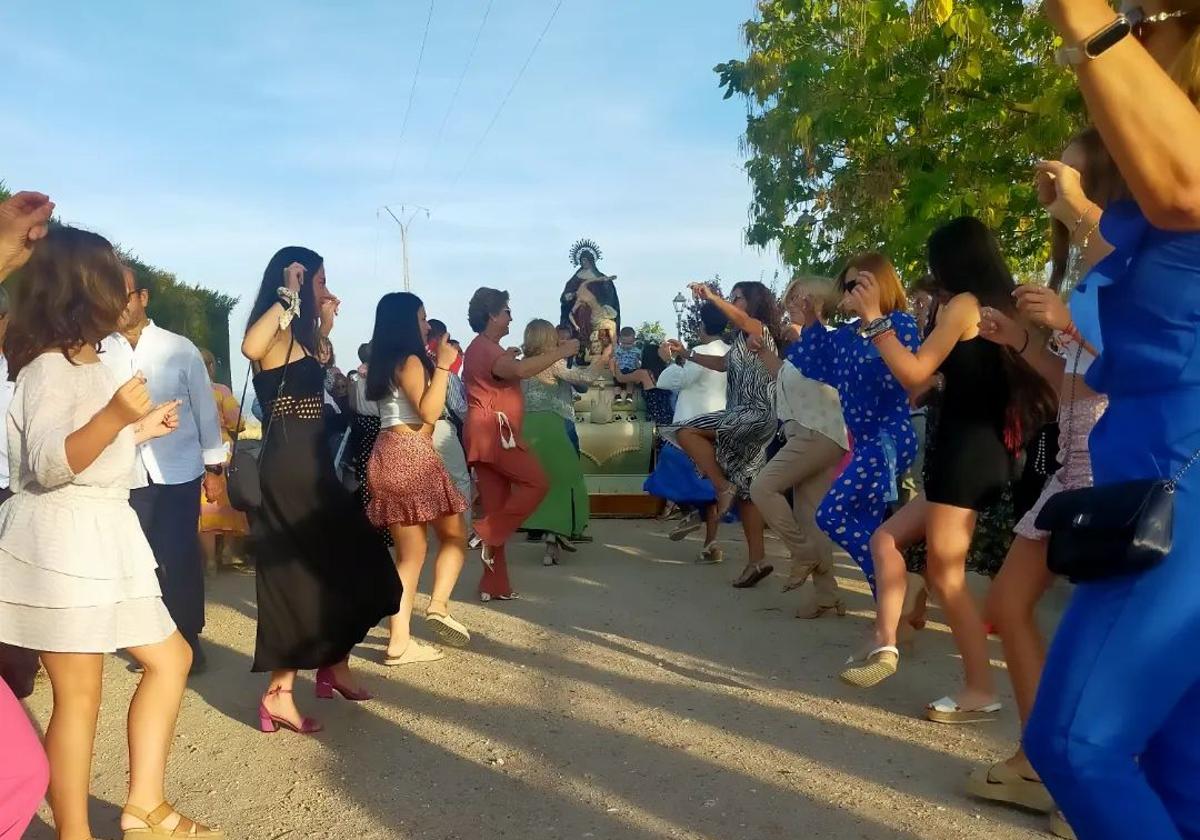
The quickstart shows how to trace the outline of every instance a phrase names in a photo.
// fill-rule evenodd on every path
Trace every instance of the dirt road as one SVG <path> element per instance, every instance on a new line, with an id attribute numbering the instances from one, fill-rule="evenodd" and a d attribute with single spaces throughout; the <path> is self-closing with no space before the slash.
<path id="1" fill-rule="evenodd" d="M 476 634 L 472 646 L 437 663 L 390 671 L 380 664 L 384 633 L 378 628 L 360 649 L 355 664 L 378 699 L 364 704 L 313 700 L 311 674 L 296 685 L 301 708 L 323 720 L 327 731 L 313 738 L 257 732 L 256 709 L 264 678 L 248 672 L 255 631 L 254 576 L 230 571 L 210 578 L 207 639 L 211 669 L 191 681 L 171 762 L 169 795 L 188 813 L 226 827 L 230 837 L 257 840 L 427 838 L 431 840 L 490 840 L 494 838 L 710 838 L 717 840 L 784 838 L 1026 838 L 1043 836 L 1044 818 L 970 800 L 961 793 L 961 781 L 970 768 L 1010 751 L 1017 728 L 997 643 L 993 653 L 1007 706 L 1000 721 L 975 727 L 942 727 L 919 718 L 923 705 L 957 686 L 958 659 L 937 611 L 896 677 L 870 693 L 856 692 L 836 680 L 838 666 L 868 631 L 870 600 L 860 576 L 848 564 L 838 568 L 852 611 L 846 618 L 802 622 L 792 617 L 798 596 L 781 594 L 779 574 L 747 592 L 728 587 L 743 557 L 733 531 L 724 533 L 731 559 L 722 566 L 695 566 L 696 542 L 670 543 L 660 522 L 605 521 L 592 524 L 597 541 L 555 568 L 543 568 L 533 545 L 511 551 L 521 601 L 483 607 L 473 599 L 478 561 L 474 554 L 458 590 L 457 614 Z M 135 677 L 120 658 L 108 658 L 93 788 L 96 836 L 115 839 L 126 774 L 123 717 Z M 44 722 L 50 707 L 49 685 L 42 679 L 30 705 Z M 39 840 L 52 838 L 45 811 L 26 836 Z M 768 543 L 782 572 L 779 543 Z"/>

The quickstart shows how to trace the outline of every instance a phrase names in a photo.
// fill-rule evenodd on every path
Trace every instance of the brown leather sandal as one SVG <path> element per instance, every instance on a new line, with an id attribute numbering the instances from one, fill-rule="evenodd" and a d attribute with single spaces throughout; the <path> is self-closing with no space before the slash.
<path id="1" fill-rule="evenodd" d="M 172 804 L 164 802 L 152 811 L 148 812 L 136 806 L 127 804 L 122 813 L 144 822 L 144 826 L 124 829 L 124 840 L 142 840 L 153 837 L 188 838 L 192 840 L 225 840 L 226 835 L 223 830 L 204 826 L 180 814 L 178 824 L 172 829 L 165 828 L 162 823 L 173 814 L 178 813 Z"/>

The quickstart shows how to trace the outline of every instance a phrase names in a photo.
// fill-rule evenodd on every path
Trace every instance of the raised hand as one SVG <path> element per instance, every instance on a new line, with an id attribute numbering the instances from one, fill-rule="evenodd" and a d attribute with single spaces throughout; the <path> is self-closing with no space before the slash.
<path id="1" fill-rule="evenodd" d="M 1022 349 L 1028 338 L 1028 333 L 1026 329 L 1006 314 L 991 307 L 982 307 L 979 325 L 980 335 L 989 341 L 1018 350 Z"/>
<path id="2" fill-rule="evenodd" d="M 855 309 L 864 320 L 871 321 L 882 317 L 880 305 L 881 296 L 879 286 L 874 274 L 868 271 L 859 271 L 857 277 L 857 283 L 849 293 Z"/>
<path id="3" fill-rule="evenodd" d="M 712 301 L 716 296 L 716 292 L 708 285 L 704 283 L 690 283 L 689 288 L 695 299 L 702 301 Z"/>
<path id="4" fill-rule="evenodd" d="M 1093 205 L 1083 191 L 1080 172 L 1060 161 L 1040 161 L 1035 166 L 1037 191 L 1039 203 L 1057 220 L 1069 226 L 1075 225 L 1084 213 Z"/>
<path id="5" fill-rule="evenodd" d="M 32 252 L 32 244 L 46 235 L 48 222 L 55 206 L 45 194 L 26 191 L 15 194 L 0 204 L 0 281 L 27 261 Z"/>
<path id="6" fill-rule="evenodd" d="M 458 349 L 449 343 L 449 334 L 442 334 L 438 341 L 435 351 L 435 363 L 438 368 L 448 369 L 458 359 Z"/>
<path id="7" fill-rule="evenodd" d="M 129 380 L 119 387 L 110 400 L 106 407 L 123 426 L 137 422 L 147 415 L 151 411 L 152 405 L 144 375 L 139 371 Z"/>
<path id="8" fill-rule="evenodd" d="M 1028 284 L 1017 287 L 1014 292 L 1018 311 L 1031 322 L 1052 329 L 1062 331 L 1067 329 L 1071 322 L 1070 312 L 1066 305 L 1056 292 L 1046 287 Z"/>
<path id="9" fill-rule="evenodd" d="M 294 262 L 284 269 L 283 276 L 284 286 L 294 292 L 298 292 L 303 284 L 306 270 L 304 266 L 298 262 Z"/>

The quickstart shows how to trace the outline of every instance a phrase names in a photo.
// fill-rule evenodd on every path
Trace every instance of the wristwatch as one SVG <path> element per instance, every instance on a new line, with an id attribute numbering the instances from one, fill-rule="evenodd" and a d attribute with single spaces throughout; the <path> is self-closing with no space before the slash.
<path id="1" fill-rule="evenodd" d="M 1132 33 L 1133 23 L 1126 15 L 1120 14 L 1114 20 L 1074 46 L 1058 48 L 1055 54 L 1056 63 L 1065 67 L 1077 66 L 1096 58 Z"/>
<path id="2" fill-rule="evenodd" d="M 224 472 L 224 465 L 205 465 L 204 469 L 208 473 L 215 475 L 222 475 Z"/>

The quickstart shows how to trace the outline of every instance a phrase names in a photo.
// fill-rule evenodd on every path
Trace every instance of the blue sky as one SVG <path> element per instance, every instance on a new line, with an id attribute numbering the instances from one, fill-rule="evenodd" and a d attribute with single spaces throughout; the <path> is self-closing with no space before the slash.
<path id="1" fill-rule="evenodd" d="M 307 244 L 325 255 L 330 286 L 344 301 L 334 338 L 342 362 L 369 336 L 378 297 L 401 286 L 399 232 L 380 206 L 421 205 L 431 210 L 412 224 L 410 254 L 413 289 L 461 337 L 466 337 L 466 300 L 479 284 L 510 289 L 517 324 L 556 313 L 557 296 L 570 273 L 567 250 L 579 236 L 594 237 L 605 253 L 600 267 L 617 275 L 625 321 L 673 320 L 670 298 L 687 282 L 719 273 L 728 280 L 771 278 L 779 265 L 776 255 L 742 244 L 750 193 L 738 145 L 746 114 L 741 101 L 722 101 L 712 65 L 744 54 L 740 26 L 754 12 L 751 0 L 566 0 L 490 133 L 483 133 L 559 0 L 493 0 L 474 59 L 461 75 L 489 0 L 436 0 L 410 111 L 407 107 L 429 5 L 427 0 L 380 2 L 81 2 L 3 5 L 0 22 L 8 48 L 0 85 L 5 117 L 0 137 L 0 176 L 13 188 L 35 188 L 51 193 L 64 220 L 97 230 L 182 279 L 250 299 L 270 255 L 283 244 Z M 245 320 L 241 305 L 230 322 L 235 344 Z M 462 88 L 452 110 L 447 108 L 461 76 Z"/>

